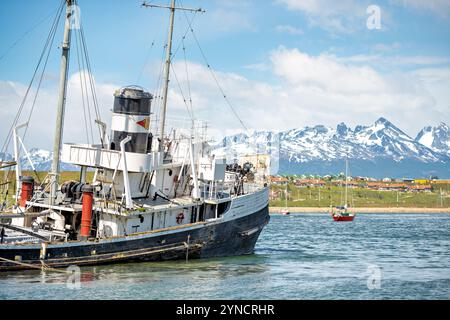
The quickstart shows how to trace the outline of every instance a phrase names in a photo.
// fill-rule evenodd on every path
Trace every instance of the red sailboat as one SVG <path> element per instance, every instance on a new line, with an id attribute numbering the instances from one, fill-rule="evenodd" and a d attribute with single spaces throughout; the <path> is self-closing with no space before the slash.
<path id="1" fill-rule="evenodd" d="M 353 221 L 356 215 L 355 213 L 350 213 L 348 210 L 348 159 L 346 159 L 346 163 L 345 182 L 345 205 L 337 207 L 331 208 L 331 213 L 333 220 L 338 222 Z"/>
<path id="2" fill-rule="evenodd" d="M 333 208 L 331 213 L 334 221 L 353 221 L 356 215 L 357 214 L 351 213 L 349 213 L 346 206 L 342 207 L 337 207 Z"/>

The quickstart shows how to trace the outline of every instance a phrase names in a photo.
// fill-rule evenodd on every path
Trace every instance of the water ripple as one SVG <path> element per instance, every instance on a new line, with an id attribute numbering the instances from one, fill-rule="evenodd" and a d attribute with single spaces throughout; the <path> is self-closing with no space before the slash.
<path id="1" fill-rule="evenodd" d="M 255 254 L 250 256 L 183 262 L 142 263 L 82 268 L 81 290 L 72 290 L 67 288 L 65 275 L 36 271 L 29 271 L 17 273 L 0 273 L 0 299 L 450 299 L 450 216 L 435 214 L 389 214 L 359 215 L 353 223 L 335 223 L 326 215 L 297 214 L 289 217 L 273 216 L 270 223 L 264 231 L 257 245 Z M 369 290 L 368 285 L 371 270 L 375 265 L 381 272 L 379 289 Z"/>

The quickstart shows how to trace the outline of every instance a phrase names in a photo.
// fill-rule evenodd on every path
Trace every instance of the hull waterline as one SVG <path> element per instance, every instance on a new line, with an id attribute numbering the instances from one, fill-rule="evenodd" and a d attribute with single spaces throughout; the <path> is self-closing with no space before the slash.
<path id="1" fill-rule="evenodd" d="M 0 245 L 0 257 L 11 261 L 0 261 L 0 271 L 19 270 L 38 268 L 42 266 L 57 268 L 67 267 L 73 265 L 82 266 L 145 261 L 160 261 L 207 258 L 245 255 L 252 254 L 259 236 L 264 227 L 270 221 L 268 206 L 261 210 L 241 218 L 227 221 L 218 221 L 193 224 L 178 228 L 102 240 L 95 242 L 71 242 L 60 244 L 48 244 L 44 249 L 42 244 L 24 245 Z"/>
<path id="2" fill-rule="evenodd" d="M 349 222 L 354 220 L 355 216 L 333 216 L 333 220 L 337 222 Z"/>

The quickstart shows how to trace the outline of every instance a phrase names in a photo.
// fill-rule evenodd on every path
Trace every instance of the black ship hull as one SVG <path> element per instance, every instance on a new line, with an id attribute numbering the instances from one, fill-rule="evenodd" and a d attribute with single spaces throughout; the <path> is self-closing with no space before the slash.
<path id="1" fill-rule="evenodd" d="M 8 245 L 0 245 L 0 271 L 39 268 L 43 266 L 55 268 L 69 267 L 74 265 L 79 266 L 145 261 L 162 261 L 186 259 L 194 259 L 246 255 L 253 253 L 256 243 L 261 232 L 270 219 L 268 205 L 262 209 L 246 216 L 230 220 L 220 219 L 215 221 L 198 223 L 174 228 L 127 236 L 94 241 L 78 242 L 71 242 L 56 244 Z"/>

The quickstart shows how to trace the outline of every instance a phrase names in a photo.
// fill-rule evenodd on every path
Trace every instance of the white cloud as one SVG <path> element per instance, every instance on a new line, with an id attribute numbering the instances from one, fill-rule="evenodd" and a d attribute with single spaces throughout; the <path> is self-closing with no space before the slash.
<path id="1" fill-rule="evenodd" d="M 395 4 L 401 5 L 407 8 L 411 8 L 422 11 L 428 11 L 434 14 L 443 18 L 450 18 L 450 1 L 446 0 L 425 0 L 427 1 L 421 0 L 391 0 Z"/>
<path id="2" fill-rule="evenodd" d="M 38 140 L 39 137 L 49 137 L 51 130 L 53 130 L 55 121 L 54 112 L 50 112 L 50 106 L 56 107 L 56 100 L 53 95 L 49 94 L 46 90 L 41 90 L 36 105 L 34 115 L 31 120 L 30 128 L 27 135 L 26 144 L 30 141 L 30 146 L 43 146 L 44 144 Z M 0 142 L 2 146 L 6 138 L 27 89 L 27 87 L 23 84 L 10 81 L 0 81 L 0 113 L 2 120 L 2 124 L 0 127 Z M 28 120 L 28 116 L 31 108 L 31 102 L 35 96 L 35 91 L 31 90 L 29 96 L 28 102 L 25 106 L 18 124 L 24 123 Z M 30 132 L 33 130 L 34 134 Z"/>
<path id="3" fill-rule="evenodd" d="M 272 68 L 271 67 L 269 64 L 265 63 L 257 63 L 255 64 L 245 65 L 243 68 L 245 69 L 258 71 L 261 72 L 268 71 Z"/>
<path id="4" fill-rule="evenodd" d="M 273 53 L 272 58 L 275 73 L 284 81 L 283 89 L 288 94 L 289 98 L 299 111 L 298 118 L 311 117 L 318 123 L 333 125 L 341 120 L 353 125 L 367 123 L 380 116 L 385 116 L 413 135 L 426 123 L 435 122 L 444 117 L 441 105 L 446 102 L 444 97 L 436 98 L 415 73 L 404 73 L 382 74 L 370 67 L 344 63 L 331 56 L 323 55 L 315 57 L 301 52 L 296 49 L 289 50 L 281 47 Z M 450 84 L 448 80 L 438 73 L 432 73 L 440 79 L 439 83 Z"/>
<path id="5" fill-rule="evenodd" d="M 279 25 L 277 26 L 276 27 L 276 31 L 282 33 L 287 33 L 293 35 L 303 35 L 304 33 L 302 29 L 293 26 L 287 25 Z"/>
<path id="6" fill-rule="evenodd" d="M 413 71 L 383 74 L 366 65 L 345 61 L 341 58 L 324 54 L 316 56 L 307 54 L 299 50 L 281 47 L 271 52 L 270 69 L 266 71 L 272 82 L 254 81 L 237 74 L 216 72 L 217 79 L 242 119 L 249 128 L 281 130 L 309 125 L 323 124 L 333 126 L 343 121 L 350 125 L 369 124 L 381 116 L 386 117 L 413 136 L 424 126 L 442 121 L 449 122 L 449 102 L 450 69 L 424 68 Z M 211 132 L 218 138 L 225 133 L 233 133 L 241 128 L 237 120 L 218 89 L 208 69 L 196 63 L 188 62 L 189 77 L 194 110 L 196 118 L 209 121 Z M 56 102 L 56 88 L 48 88 L 43 90 L 41 97 L 38 102 L 27 142 L 27 146 L 50 148 L 54 129 L 54 113 Z M 80 98 L 78 74 L 70 76 L 65 135 L 65 142 L 85 142 L 83 111 Z M 25 89 L 23 85 L 10 82 L 0 82 L 0 114 L 6 125 L 11 123 Z M 186 107 L 181 96 L 176 79 L 172 76 L 168 114 L 169 118 L 187 117 Z M 114 90 L 121 86 L 98 83 L 97 89 L 102 117 L 109 124 Z M 186 98 L 188 98 L 188 88 L 184 62 L 175 62 L 174 68 Z M 5 138 L 7 126 L 0 126 L 0 137 Z M 153 111 L 158 114 L 156 102 Z"/>
<path id="7" fill-rule="evenodd" d="M 219 31 L 231 32 L 232 31 L 240 31 L 244 30 L 255 31 L 256 27 L 252 24 L 248 17 L 242 13 L 237 11 L 231 11 L 224 9 L 220 8 L 211 13 L 211 18 L 215 21 L 220 21 L 219 27 Z"/>
<path id="8" fill-rule="evenodd" d="M 65 132 L 67 142 L 86 142 L 85 124 L 80 79 L 80 73 L 76 73 L 71 75 L 68 82 L 68 92 L 66 113 Z M 97 83 L 95 88 L 97 97 L 99 110 L 101 119 L 109 125 L 111 116 L 110 111 L 113 106 L 113 97 L 115 90 L 119 89 L 122 86 L 106 83 Z M 88 110 L 86 112 L 86 118 L 90 124 L 92 123 L 95 142 L 98 143 L 98 131 L 97 127 L 94 123 L 95 117 L 95 113 L 92 99 L 89 100 L 89 107 L 86 103 L 86 109 L 90 107 L 90 118 Z M 88 127 L 89 133 L 91 129 Z"/>
<path id="9" fill-rule="evenodd" d="M 25 144 L 30 148 L 35 147 L 49 149 L 52 147 L 56 116 L 55 117 L 58 91 L 55 86 L 40 89 L 39 94 L 27 133 Z M 79 73 L 75 73 L 69 77 L 64 132 L 64 142 L 86 142 L 85 125 L 81 95 L 81 89 L 79 77 Z M 0 126 L 0 141 L 2 145 L 11 125 L 26 91 L 26 86 L 22 84 L 8 81 L 0 81 L 0 115 L 3 121 L 4 125 Z M 114 90 L 119 87 L 109 84 L 97 84 L 96 89 L 102 121 L 110 122 L 110 115 L 109 111 L 112 107 L 113 97 Z M 27 119 L 31 109 L 31 103 L 34 97 L 35 92 L 33 89 L 30 94 L 21 117 L 19 123 L 24 123 Z M 91 118 L 95 119 L 92 102 L 91 104 Z M 98 136 L 98 131 L 94 126 L 94 136 Z"/>
<path id="10" fill-rule="evenodd" d="M 356 8 L 361 8 L 360 4 L 355 0 L 343 0 L 339 1 L 327 0 L 280 0 L 280 2 L 285 4 L 289 9 L 303 11 L 309 14 L 312 14 L 320 16 L 330 16 L 347 12 L 349 13 Z"/>
<path id="11" fill-rule="evenodd" d="M 371 55 L 356 55 L 344 57 L 334 57 L 339 61 L 343 63 L 358 63 L 375 65 L 389 67 L 389 68 L 396 67 L 417 67 L 439 65 L 446 64 L 450 64 L 450 56 L 422 56 L 416 55 L 412 56 L 398 55 L 393 55 L 373 54 Z"/>
<path id="12" fill-rule="evenodd" d="M 448 125 L 450 122 L 450 91 L 448 90 L 450 83 L 450 68 L 425 68 L 413 72 L 414 76 L 420 81 L 429 93 L 434 99 L 436 104 L 435 108 L 441 115 L 441 121 L 446 122 Z M 434 123 L 436 124 L 440 122 L 439 119 L 435 119 Z"/>
<path id="13" fill-rule="evenodd" d="M 423 81 L 417 73 L 405 72 L 397 72 L 390 74 L 383 74 L 366 65 L 361 66 L 352 62 L 342 62 L 340 58 L 327 55 L 311 56 L 297 49 L 288 49 L 281 47 L 271 53 L 271 71 L 280 84 L 276 85 L 250 80 L 235 74 L 218 73 L 219 82 L 223 85 L 225 91 L 248 126 L 257 129 L 274 129 L 279 130 L 317 124 L 335 125 L 343 120 L 351 125 L 369 124 L 381 116 L 386 117 L 414 136 L 424 125 L 445 120 L 443 109 L 448 98 L 436 93 L 436 84 L 449 85 L 450 81 L 435 69 L 429 73 L 439 79 L 434 83 Z M 212 126 L 224 130 L 231 128 L 235 130 L 239 128 L 239 124 L 223 100 L 207 69 L 199 65 L 191 63 L 189 67 L 191 75 L 191 84 L 194 95 L 194 107 L 198 117 L 210 120 Z M 182 64 L 176 67 L 182 72 Z M 179 105 L 180 110 L 185 107 Z"/>
<path id="14" fill-rule="evenodd" d="M 374 46 L 374 49 L 379 52 L 389 52 L 396 51 L 402 47 L 401 43 L 397 42 L 395 42 L 391 44 L 379 43 Z"/>
<path id="15" fill-rule="evenodd" d="M 368 5 L 366 1 L 346 0 L 335 1 L 333 0 L 278 0 L 278 2 L 286 6 L 289 10 L 302 12 L 306 15 L 311 26 L 319 27 L 333 33 L 351 33 L 358 29 L 365 27 L 367 18 L 366 11 Z"/>
<path id="16" fill-rule="evenodd" d="M 385 84 L 380 76 L 373 70 L 367 67 L 349 66 L 342 64 L 328 56 L 324 56 L 312 57 L 297 50 L 288 50 L 284 48 L 279 48 L 272 56 L 275 74 L 284 79 L 290 84 L 313 88 L 340 93 L 368 93 L 386 91 Z"/>

